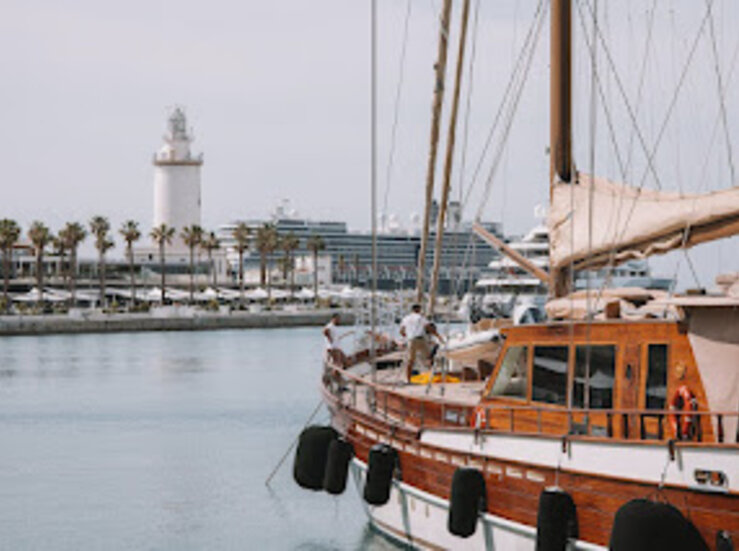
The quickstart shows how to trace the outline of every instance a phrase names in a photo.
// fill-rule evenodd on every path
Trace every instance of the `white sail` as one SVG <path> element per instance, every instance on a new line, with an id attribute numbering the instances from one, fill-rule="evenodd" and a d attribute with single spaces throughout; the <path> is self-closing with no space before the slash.
<path id="1" fill-rule="evenodd" d="M 739 234 L 739 187 L 703 194 L 684 194 L 640 189 L 579 173 L 572 184 L 558 183 L 553 186 L 549 218 L 551 267 L 561 268 L 572 264 L 575 269 L 596 268 L 611 264 L 615 265 L 630 259 L 665 253 L 674 249 Z M 589 211 L 591 203 L 593 212 L 592 219 Z"/>

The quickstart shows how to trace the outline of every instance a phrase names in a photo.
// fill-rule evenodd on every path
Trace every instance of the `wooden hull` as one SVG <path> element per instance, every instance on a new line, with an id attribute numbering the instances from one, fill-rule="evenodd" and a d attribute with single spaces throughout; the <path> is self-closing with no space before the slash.
<path id="1" fill-rule="evenodd" d="M 544 488 L 556 485 L 570 493 L 576 503 L 580 538 L 579 549 L 607 548 L 614 515 L 620 506 L 634 498 L 657 497 L 676 505 L 698 528 L 711 549 L 719 530 L 729 531 L 734 541 L 739 541 L 739 455 L 735 447 L 719 449 L 708 445 L 680 446 L 674 453 L 674 461 L 666 444 L 595 442 L 584 439 L 566 440 L 539 435 L 526 436 L 489 432 L 482 435 L 463 430 L 427 429 L 418 434 L 401 428 L 394 428 L 377 415 L 368 415 L 350 408 L 340 407 L 327 396 L 335 425 L 354 445 L 356 478 L 361 488 L 361 475 L 371 447 L 379 443 L 389 444 L 399 452 L 401 480 L 396 482 L 390 502 L 382 507 L 367 508 L 368 513 L 378 529 L 393 537 L 422 548 L 507 549 L 534 550 L 538 498 Z M 460 466 L 475 467 L 483 473 L 486 481 L 488 508 L 472 538 L 462 539 L 447 533 L 446 517 L 453 473 Z M 725 488 L 698 488 L 693 478 L 695 469 L 721 469 L 729 479 Z"/>

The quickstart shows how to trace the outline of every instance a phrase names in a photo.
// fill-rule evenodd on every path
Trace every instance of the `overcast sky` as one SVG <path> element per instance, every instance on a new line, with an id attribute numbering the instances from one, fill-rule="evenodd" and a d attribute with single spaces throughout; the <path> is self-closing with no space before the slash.
<path id="1" fill-rule="evenodd" d="M 87 221 L 94 214 L 108 215 L 115 228 L 126 218 L 137 219 L 148 231 L 152 216 L 152 155 L 160 146 L 169 107 L 183 104 L 196 136 L 195 151 L 205 153 L 203 173 L 203 224 L 209 228 L 236 218 L 265 217 L 278 201 L 287 197 L 305 217 L 346 220 L 352 228 L 369 228 L 369 0 L 217 1 L 65 1 L 4 0 L 0 24 L 0 160 L 3 166 L 1 216 L 14 218 L 25 226 L 39 218 L 56 230 L 69 220 Z M 609 70 L 609 60 L 601 51 L 599 61 L 604 92 L 622 154 L 632 151 L 627 180 L 639 180 L 646 165 L 630 120 L 636 117 L 645 143 L 653 145 L 705 11 L 705 3 L 697 0 L 662 2 L 651 20 L 648 0 L 601 3 L 599 16 L 618 77 Z M 739 9 L 734 0 L 714 0 L 713 36 L 706 25 L 656 158 L 664 188 L 688 191 L 727 188 L 731 183 L 727 143 L 739 143 L 739 75 L 734 75 Z M 506 232 L 523 233 L 534 224 L 533 206 L 548 199 L 548 24 L 544 24 L 510 134 L 482 217 L 504 221 Z M 422 208 L 440 0 L 412 0 L 388 209 L 404 223 Z M 467 146 L 463 151 L 464 126 L 460 122 L 453 195 L 459 194 L 461 157 L 465 153 L 467 170 L 462 185 L 468 187 L 508 79 L 535 12 L 537 0 L 481 1 L 476 34 L 471 21 L 470 44 L 477 42 Z M 379 182 L 381 203 L 384 193 L 407 0 L 379 0 Z M 575 161 L 585 170 L 589 164 L 589 60 L 580 17 L 575 8 L 576 52 Z M 735 239 L 691 254 L 705 286 L 717 271 L 739 270 L 739 243 Z M 596 121 L 596 173 L 622 180 L 601 105 Z M 477 212 L 493 154 L 487 154 L 465 210 L 469 218 Z M 728 132 L 715 128 L 720 108 L 715 65 L 724 79 Z M 684 280 L 689 272 L 680 254 L 656 261 L 657 270 L 670 276 L 677 266 Z M 455 10 L 448 82 L 453 73 L 459 12 Z M 639 85 L 644 51 L 647 55 L 641 95 Z M 621 99 L 622 88 L 630 100 L 630 112 Z M 713 55 L 711 36 L 715 37 L 717 56 Z M 652 21 L 652 40 L 645 38 Z"/>

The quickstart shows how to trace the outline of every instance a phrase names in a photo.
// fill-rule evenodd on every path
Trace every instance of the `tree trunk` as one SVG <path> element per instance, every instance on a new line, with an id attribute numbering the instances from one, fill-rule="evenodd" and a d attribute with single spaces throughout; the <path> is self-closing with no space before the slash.
<path id="1" fill-rule="evenodd" d="M 36 271 L 38 292 L 39 292 L 38 298 L 37 305 L 43 306 L 43 250 L 40 250 L 37 254 L 37 260 Z"/>
<path id="2" fill-rule="evenodd" d="M 266 283 L 266 271 L 267 261 L 266 254 L 264 251 L 260 251 L 260 285 L 265 287 Z"/>
<path id="3" fill-rule="evenodd" d="M 105 308 L 105 266 L 104 253 L 100 252 L 99 257 L 99 273 L 100 295 L 100 304 L 101 308 Z"/>
<path id="4" fill-rule="evenodd" d="M 318 251 L 317 249 L 313 251 L 313 264 L 314 286 L 314 302 L 317 307 L 318 304 L 318 267 L 317 263 L 318 259 Z"/>
<path id="5" fill-rule="evenodd" d="M 194 299 L 194 247 L 190 245 L 190 256 L 189 261 L 190 259 L 189 290 L 189 302 L 191 306 Z"/>
<path id="6" fill-rule="evenodd" d="M 271 267 L 268 263 L 267 268 L 267 274 L 266 272 L 267 279 L 266 283 L 268 295 L 268 304 L 270 307 L 272 302 L 271 293 L 271 287 L 272 283 L 271 272 Z"/>
<path id="7" fill-rule="evenodd" d="M 4 279 L 3 292 L 5 308 L 5 312 L 9 314 L 10 308 L 8 293 L 9 288 L 10 268 L 10 253 L 8 249 L 3 249 L 3 267 Z"/>
<path id="8" fill-rule="evenodd" d="M 77 268 L 77 250 L 75 246 L 70 252 L 70 265 L 71 263 L 70 271 L 71 269 L 70 278 L 70 295 L 71 307 L 74 307 L 76 304 L 76 290 Z"/>
<path id="9" fill-rule="evenodd" d="M 129 245 L 128 249 L 129 259 L 129 265 L 131 285 L 131 298 L 132 306 L 135 306 L 136 298 L 135 270 L 133 252 L 131 243 Z"/>
<path id="10" fill-rule="evenodd" d="M 244 284 L 243 261 L 243 250 L 239 250 L 239 273 L 238 271 L 239 278 L 240 298 L 240 302 L 242 309 L 244 306 Z"/>
<path id="11" fill-rule="evenodd" d="M 161 304 L 164 305 L 165 301 L 165 247 L 163 241 L 160 245 L 160 253 L 161 275 Z"/>
<path id="12" fill-rule="evenodd" d="M 289 259 L 290 281 L 290 292 L 291 298 L 294 298 L 294 285 L 295 267 L 294 258 L 291 252 Z"/>

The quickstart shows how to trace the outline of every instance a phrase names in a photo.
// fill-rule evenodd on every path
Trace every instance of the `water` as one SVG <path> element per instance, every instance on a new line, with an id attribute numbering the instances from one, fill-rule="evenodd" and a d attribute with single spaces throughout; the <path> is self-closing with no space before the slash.
<path id="1" fill-rule="evenodd" d="M 369 529 L 356 489 L 352 486 L 339 498 L 300 489 L 292 480 L 292 455 L 276 476 L 269 491 L 263 482 L 319 400 L 320 353 L 322 344 L 318 328 L 303 329 L 22 337 L 0 338 L 0 549 L 108 549 L 300 549 L 397 549 Z M 325 408 L 317 421 L 328 421 Z"/>

